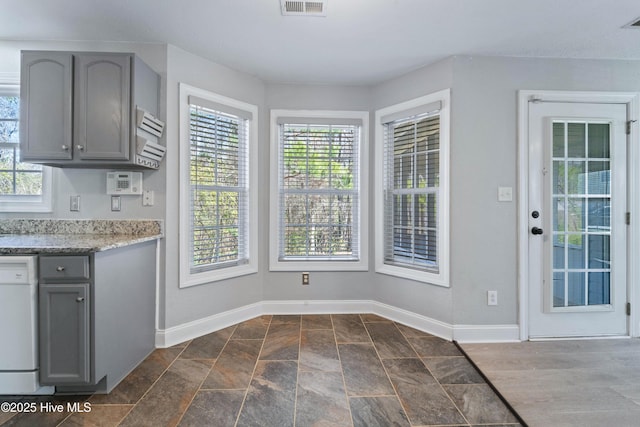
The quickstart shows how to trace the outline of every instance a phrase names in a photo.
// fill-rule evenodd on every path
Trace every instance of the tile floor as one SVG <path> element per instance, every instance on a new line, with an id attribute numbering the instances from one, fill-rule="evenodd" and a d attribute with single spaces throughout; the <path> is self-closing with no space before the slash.
<path id="1" fill-rule="evenodd" d="M 90 412 L 35 413 L 13 415 L 0 412 L 0 424 L 8 426 L 71 426 L 76 425 L 117 426 L 378 426 L 470 426 L 483 425 L 518 426 L 518 420 L 494 393 L 454 344 L 372 314 L 343 314 L 345 315 L 261 316 L 170 348 L 156 350 L 108 395 L 54 398 L 55 403 L 77 402 L 90 404 Z"/>

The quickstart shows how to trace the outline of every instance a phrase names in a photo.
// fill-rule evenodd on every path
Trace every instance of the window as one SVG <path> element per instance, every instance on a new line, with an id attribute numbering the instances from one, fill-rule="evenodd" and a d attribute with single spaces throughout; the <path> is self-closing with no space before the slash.
<path id="1" fill-rule="evenodd" d="M 272 115 L 272 156 L 271 233 L 271 270 L 366 270 L 368 248 L 362 230 L 366 230 L 366 206 L 365 176 L 367 153 L 365 142 L 367 112 L 299 111 L 273 110 Z"/>
<path id="2" fill-rule="evenodd" d="M 376 209 L 376 271 L 397 276 L 448 287 L 448 164 L 449 142 L 449 90 L 376 111 L 377 140 Z"/>
<path id="3" fill-rule="evenodd" d="M 38 165 L 20 162 L 19 147 L 19 105 L 20 101 L 18 85 L 0 85 L 0 211 L 7 212 L 42 212 L 51 211 L 50 172 L 48 168 Z"/>
<path id="4" fill-rule="evenodd" d="M 255 151 L 257 107 L 181 84 L 181 182 L 181 287 L 220 280 L 257 271 L 255 247 L 257 224 L 255 194 Z"/>

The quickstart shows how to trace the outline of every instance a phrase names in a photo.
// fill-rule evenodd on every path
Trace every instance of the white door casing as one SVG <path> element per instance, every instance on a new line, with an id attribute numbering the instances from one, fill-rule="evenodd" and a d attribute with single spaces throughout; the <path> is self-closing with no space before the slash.
<path id="1" fill-rule="evenodd" d="M 544 92 L 520 91 L 519 96 L 519 190 L 518 218 L 520 339 L 622 335 L 638 334 L 632 317 L 631 329 L 627 325 L 626 303 L 638 295 L 633 286 L 628 286 L 639 274 L 632 262 L 627 266 L 627 253 L 638 253 L 638 239 L 635 235 L 627 242 L 630 227 L 625 224 L 625 214 L 638 205 L 638 198 L 631 192 L 627 198 L 627 184 L 631 191 L 638 188 L 638 172 L 632 161 L 639 156 L 637 148 L 627 150 L 626 124 L 629 116 L 637 115 L 638 94 L 575 92 Z M 595 155 L 591 147 L 598 133 L 612 139 L 610 153 Z M 611 189 L 603 187 L 600 181 L 607 183 L 611 177 Z M 607 285 L 610 277 L 613 286 L 610 293 Z M 543 234 L 532 234 L 533 227 Z M 532 215 L 535 210 L 540 214 L 536 219 Z"/>

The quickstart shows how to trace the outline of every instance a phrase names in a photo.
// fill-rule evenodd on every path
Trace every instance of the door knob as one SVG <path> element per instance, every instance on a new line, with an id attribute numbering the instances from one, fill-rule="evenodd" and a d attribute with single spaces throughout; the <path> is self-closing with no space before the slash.
<path id="1" fill-rule="evenodd" d="M 531 233 L 534 235 L 539 235 L 543 234 L 543 229 L 542 229 L 538 227 L 534 227 L 531 229 Z"/>

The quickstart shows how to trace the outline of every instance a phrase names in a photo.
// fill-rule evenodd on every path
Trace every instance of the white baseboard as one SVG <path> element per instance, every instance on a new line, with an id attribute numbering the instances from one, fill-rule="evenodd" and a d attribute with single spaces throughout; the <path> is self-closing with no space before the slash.
<path id="1" fill-rule="evenodd" d="M 194 338 L 196 338 L 207 334 L 259 316 L 263 314 L 262 307 L 262 303 L 260 302 L 238 308 L 207 317 L 162 330 L 156 330 L 156 348 L 166 348 Z"/>
<path id="2" fill-rule="evenodd" d="M 519 341 L 519 325 L 453 325 L 399 308 L 371 300 L 285 300 L 281 301 L 271 300 L 252 304 L 156 332 L 156 347 L 165 348 L 227 327 L 262 315 L 297 314 L 327 314 L 372 313 L 436 336 L 449 340 L 454 340 L 465 343 L 490 342 L 506 342 Z"/>
<path id="3" fill-rule="evenodd" d="M 520 329 L 518 325 L 454 325 L 453 330 L 453 339 L 458 342 L 463 343 L 484 343 L 507 342 L 520 342 Z"/>

